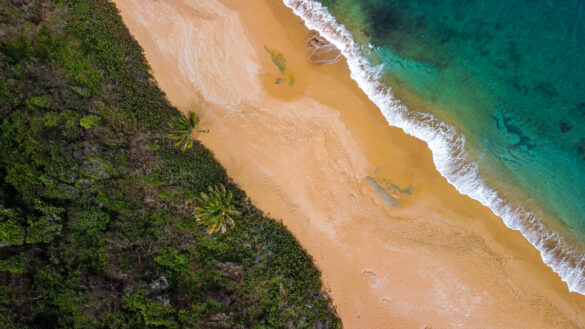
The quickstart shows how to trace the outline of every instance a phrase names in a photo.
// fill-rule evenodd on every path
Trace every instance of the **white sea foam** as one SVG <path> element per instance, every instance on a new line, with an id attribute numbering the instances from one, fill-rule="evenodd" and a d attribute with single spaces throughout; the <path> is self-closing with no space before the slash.
<path id="1" fill-rule="evenodd" d="M 367 58 L 363 56 L 359 46 L 354 40 L 350 32 L 333 17 L 324 6 L 313 0 L 283 0 L 286 6 L 292 9 L 295 14 L 304 20 L 306 26 L 310 29 L 318 31 L 321 35 L 338 48 L 347 60 L 352 77 L 366 94 L 379 108 L 390 125 L 403 129 L 406 133 L 426 142 L 432 152 L 434 163 L 437 169 L 459 192 L 480 202 L 503 220 L 506 225 L 512 229 L 520 231 L 528 241 L 538 249 L 544 262 L 554 270 L 567 284 L 570 291 L 585 295 L 585 256 L 565 242 L 560 234 L 547 228 L 537 216 L 519 206 L 515 206 L 503 198 L 498 191 L 488 186 L 485 181 L 478 173 L 478 165 L 469 160 L 464 149 L 466 137 L 457 133 L 455 129 L 429 114 L 411 112 L 394 97 L 389 87 L 383 85 L 380 80 L 381 68 L 372 66 Z"/>

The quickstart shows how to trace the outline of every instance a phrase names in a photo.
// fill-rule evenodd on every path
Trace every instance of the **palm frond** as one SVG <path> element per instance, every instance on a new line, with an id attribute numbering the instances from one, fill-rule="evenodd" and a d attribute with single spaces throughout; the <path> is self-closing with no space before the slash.
<path id="1" fill-rule="evenodd" d="M 233 208 L 232 202 L 233 196 L 230 190 L 229 193 L 224 186 L 221 184 L 212 187 L 208 187 L 208 193 L 201 193 L 199 197 L 194 197 L 197 205 L 194 209 L 194 214 L 197 221 L 200 225 L 206 225 L 208 234 L 217 233 L 215 232 L 225 233 L 228 227 L 235 227 L 235 222 L 232 216 L 238 216 L 242 214 Z"/>
<path id="2" fill-rule="evenodd" d="M 177 142 L 173 145 L 176 147 L 180 147 L 182 151 L 185 151 L 193 146 L 194 142 L 193 143 L 194 134 L 198 133 L 209 132 L 202 130 L 196 130 L 197 125 L 198 126 L 200 119 L 195 113 L 189 111 L 187 117 L 181 116 L 172 118 L 170 124 L 171 132 L 168 134 L 170 138 Z"/>

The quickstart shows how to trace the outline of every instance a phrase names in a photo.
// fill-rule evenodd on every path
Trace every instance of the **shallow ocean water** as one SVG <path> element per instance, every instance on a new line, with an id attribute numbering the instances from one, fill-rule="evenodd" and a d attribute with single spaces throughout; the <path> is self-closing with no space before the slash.
<path id="1" fill-rule="evenodd" d="M 573 0 L 558 2 L 550 0 L 518 1 L 493 1 L 319 0 L 282 0 L 312 29 L 316 30 L 339 49 L 348 62 L 352 77 L 378 107 L 390 125 L 402 128 L 405 132 L 426 142 L 432 152 L 436 168 L 457 190 L 489 207 L 510 228 L 519 230 L 540 252 L 543 260 L 567 283 L 570 290 L 585 294 L 585 85 L 585 3 Z"/>
<path id="2" fill-rule="evenodd" d="M 369 56 L 373 63 L 383 64 L 385 79 L 390 85 L 394 83 L 434 105 L 430 107 L 408 107 L 412 111 L 429 112 L 453 126 L 466 137 L 469 149 L 483 174 L 501 180 L 493 183 L 513 193 L 518 187 L 536 212 L 546 212 L 559 219 L 581 238 L 585 238 L 585 2 L 541 0 L 531 1 L 490 1 L 334 0 L 322 0 L 331 13 L 352 32 L 358 42 L 369 43 Z"/>

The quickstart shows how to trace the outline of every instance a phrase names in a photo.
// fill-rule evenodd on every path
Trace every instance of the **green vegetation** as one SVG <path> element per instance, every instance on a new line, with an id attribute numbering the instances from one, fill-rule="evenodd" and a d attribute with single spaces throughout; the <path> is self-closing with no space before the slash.
<path id="1" fill-rule="evenodd" d="M 209 194 L 201 192 L 200 196 L 195 199 L 199 206 L 195 207 L 195 215 L 199 224 L 208 226 L 207 232 L 209 234 L 218 232 L 225 233 L 228 226 L 234 227 L 235 223 L 232 217 L 241 214 L 233 208 L 232 204 L 233 195 L 231 191 L 228 192 L 222 184 L 221 186 L 209 187 Z"/>
<path id="2" fill-rule="evenodd" d="M 180 116 L 174 117 L 170 125 L 172 132 L 168 135 L 176 141 L 175 147 L 182 145 L 182 150 L 185 151 L 193 146 L 194 134 L 198 133 L 209 132 L 204 130 L 198 130 L 194 129 L 198 126 L 200 120 L 198 116 L 193 112 L 189 112 L 188 117 Z"/>
<path id="3" fill-rule="evenodd" d="M 140 48 L 124 26 L 113 4 L 100 0 L 0 1 L 0 181 L 0 328 L 339 328 L 340 324 L 321 285 L 318 271 L 290 233 L 281 225 L 265 217 L 228 178 L 211 153 L 196 141 L 188 153 L 176 149 L 168 136 L 168 124 L 179 112 L 170 106 L 152 78 Z M 225 185 L 223 197 L 232 196 L 233 215 L 238 224 L 225 234 L 208 235 L 194 218 L 192 201 L 210 186 Z"/>
<path id="4" fill-rule="evenodd" d="M 80 119 L 80 125 L 86 129 L 90 129 L 95 126 L 98 125 L 101 119 L 99 116 L 93 115 L 87 115 L 89 116 L 85 116 Z"/>

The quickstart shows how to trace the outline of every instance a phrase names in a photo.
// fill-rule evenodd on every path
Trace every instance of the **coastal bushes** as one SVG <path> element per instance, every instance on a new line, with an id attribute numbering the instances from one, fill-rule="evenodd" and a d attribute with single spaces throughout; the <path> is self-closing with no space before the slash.
<path id="1" fill-rule="evenodd" d="M 0 328 L 339 328 L 340 324 L 321 285 L 318 271 L 290 233 L 281 225 L 265 217 L 229 179 L 210 151 L 195 141 L 187 153 L 174 148 L 168 135 L 171 118 L 181 115 L 167 101 L 152 79 L 140 48 L 128 33 L 113 4 L 100 0 L 0 1 L 0 181 Z M 234 219 L 239 223 L 225 234 L 208 235 L 195 221 L 192 201 L 211 186 L 222 186 L 233 199 Z"/>

